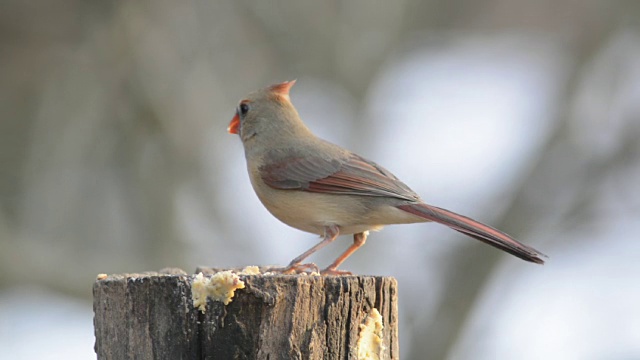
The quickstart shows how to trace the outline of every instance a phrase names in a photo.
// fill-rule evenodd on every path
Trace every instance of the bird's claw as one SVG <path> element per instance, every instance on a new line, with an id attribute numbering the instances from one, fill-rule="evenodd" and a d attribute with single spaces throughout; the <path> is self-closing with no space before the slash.
<path id="1" fill-rule="evenodd" d="M 351 275 L 353 274 L 349 271 L 343 270 L 339 270 L 332 268 L 329 267 L 321 271 L 320 274 L 324 276 L 336 276 Z"/>
<path id="2" fill-rule="evenodd" d="M 304 264 L 292 264 L 280 270 L 280 273 L 285 274 L 299 274 L 304 273 L 308 274 L 319 273 L 319 269 L 317 265 L 313 263 L 308 263 Z"/>
<path id="3" fill-rule="evenodd" d="M 291 264 L 283 268 L 276 269 L 270 270 L 276 273 L 285 274 L 292 274 L 290 275 L 302 274 L 313 275 L 311 274 L 326 276 L 336 276 L 353 275 L 350 271 L 343 270 L 339 270 L 331 266 L 321 271 L 319 269 L 317 265 L 313 263 L 306 263 L 304 264 Z"/>

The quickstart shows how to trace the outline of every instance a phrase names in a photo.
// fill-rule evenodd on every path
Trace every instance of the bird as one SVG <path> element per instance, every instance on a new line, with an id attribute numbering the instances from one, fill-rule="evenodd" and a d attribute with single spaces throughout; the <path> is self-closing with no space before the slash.
<path id="1" fill-rule="evenodd" d="M 332 263 L 319 273 L 323 275 L 345 275 L 351 272 L 337 269 L 348 257 L 365 244 L 369 231 L 380 231 L 385 225 L 436 222 L 529 262 L 543 264 L 545 255 L 539 251 L 518 241 L 501 231 L 465 216 L 425 203 L 420 196 L 389 171 L 376 163 L 337 145 L 317 137 L 303 122 L 290 98 L 290 90 L 297 80 L 292 80 L 272 85 L 253 92 L 239 102 L 234 115 L 227 129 L 230 134 L 237 134 L 243 145 L 250 181 L 258 198 L 270 213 L 282 222 L 296 229 L 321 236 L 321 241 L 291 261 L 288 266 L 281 269 L 284 274 L 310 272 L 319 268 L 313 263 L 303 263 L 309 256 L 332 242 L 340 235 L 353 234 L 353 243 Z"/>

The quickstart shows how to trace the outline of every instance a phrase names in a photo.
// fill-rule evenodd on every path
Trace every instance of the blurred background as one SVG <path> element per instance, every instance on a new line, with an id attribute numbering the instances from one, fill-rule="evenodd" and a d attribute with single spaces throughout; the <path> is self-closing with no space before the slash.
<path id="1" fill-rule="evenodd" d="M 394 276 L 399 280 L 401 355 L 406 359 L 640 359 L 640 45 L 640 2 L 595 0 L 517 1 L 496 0 L 360 1 L 39 1 L 1 0 L 0 19 L 0 357 L 8 359 L 93 359 L 91 288 L 97 273 L 139 272 L 173 266 L 192 272 L 197 265 L 226 266 L 285 264 L 318 241 L 317 237 L 285 226 L 266 212 L 250 187 L 240 139 L 225 132 L 238 101 L 249 92 L 273 83 L 297 78 L 291 97 L 308 126 L 323 138 L 347 147 L 387 167 L 429 202 L 492 224 L 550 256 L 544 267 L 529 264 L 435 224 L 392 226 L 370 236 L 368 243 L 342 266 L 356 273 Z M 344 237 L 311 259 L 323 267 L 349 245 L 351 237 Z"/>

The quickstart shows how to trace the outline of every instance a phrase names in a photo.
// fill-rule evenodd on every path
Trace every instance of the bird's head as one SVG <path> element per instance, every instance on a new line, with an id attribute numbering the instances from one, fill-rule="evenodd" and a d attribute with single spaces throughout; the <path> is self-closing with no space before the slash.
<path id="1" fill-rule="evenodd" d="M 295 135 L 302 131 L 309 131 L 301 120 L 289 97 L 290 88 L 297 82 L 293 80 L 273 85 L 250 94 L 238 103 L 236 112 L 227 129 L 229 133 L 239 135 L 245 145 L 249 142 L 258 139 L 265 141 L 276 141 L 279 136 Z"/>

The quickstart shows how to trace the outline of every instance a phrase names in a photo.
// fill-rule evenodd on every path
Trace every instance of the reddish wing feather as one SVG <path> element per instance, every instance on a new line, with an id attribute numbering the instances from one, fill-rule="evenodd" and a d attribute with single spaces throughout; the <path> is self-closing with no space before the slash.
<path id="1" fill-rule="evenodd" d="M 346 194 L 367 196 L 393 197 L 405 200 L 414 201 L 419 200 L 419 196 L 385 169 L 376 164 L 351 153 L 349 157 L 339 160 L 329 160 L 314 156 L 286 158 L 260 168 L 262 179 L 273 188 L 289 190 L 295 189 L 312 192 L 338 194 Z"/>
<path id="2" fill-rule="evenodd" d="M 318 157 L 300 157 L 293 156 L 272 161 L 268 164 L 263 166 L 259 169 L 263 181 L 273 188 L 280 189 L 302 189 L 307 187 L 308 183 L 316 179 L 329 176 L 339 170 L 340 164 L 336 161 L 328 161 Z M 270 153 L 266 155 L 267 160 L 271 157 L 278 158 L 277 153 Z"/>

